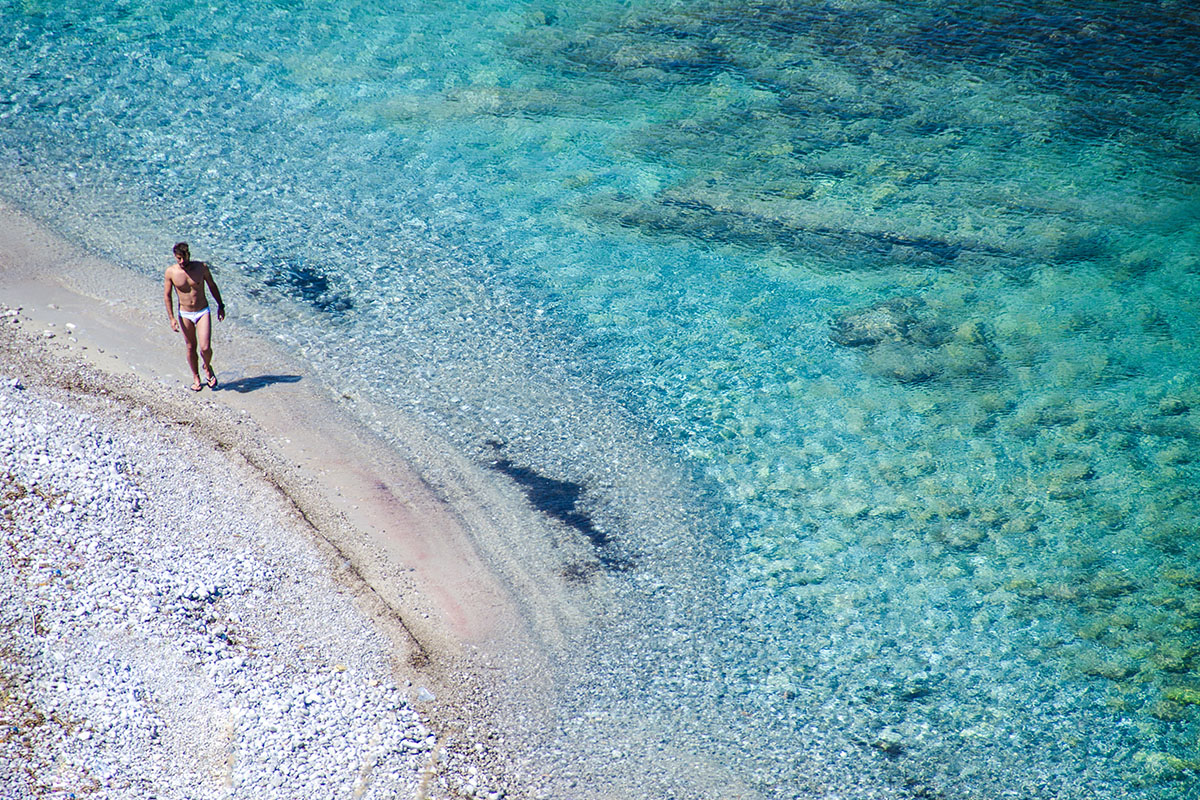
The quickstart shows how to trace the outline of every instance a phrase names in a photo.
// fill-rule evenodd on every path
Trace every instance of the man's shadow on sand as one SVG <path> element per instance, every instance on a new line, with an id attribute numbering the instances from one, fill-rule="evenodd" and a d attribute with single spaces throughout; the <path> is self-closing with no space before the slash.
<path id="1" fill-rule="evenodd" d="M 240 378 L 221 382 L 213 391 L 233 391 L 241 393 L 247 393 L 276 384 L 297 382 L 301 380 L 301 375 L 262 375 L 260 376 Z"/>

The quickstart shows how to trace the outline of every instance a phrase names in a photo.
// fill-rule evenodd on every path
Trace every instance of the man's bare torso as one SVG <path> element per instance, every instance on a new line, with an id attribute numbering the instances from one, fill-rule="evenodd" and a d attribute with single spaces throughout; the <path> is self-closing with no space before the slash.
<path id="1" fill-rule="evenodd" d="M 171 283 L 177 296 L 180 310 L 192 312 L 202 310 L 208 306 L 208 301 L 205 290 L 205 282 L 209 272 L 209 267 L 205 262 L 197 261 L 188 261 L 185 266 L 178 263 L 170 265 L 167 270 L 167 276 Z"/>

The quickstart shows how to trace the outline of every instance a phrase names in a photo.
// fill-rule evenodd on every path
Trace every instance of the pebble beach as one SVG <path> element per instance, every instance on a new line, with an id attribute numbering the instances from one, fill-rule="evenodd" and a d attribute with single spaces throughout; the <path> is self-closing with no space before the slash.
<path id="1" fill-rule="evenodd" d="M 52 355 L 37 337 L 21 329 L 21 310 L 4 308 L 0 378 L 0 528 L 5 556 L 0 561 L 0 796 L 7 800 L 41 797 L 160 798 L 300 797 L 311 798 L 508 797 L 482 765 L 486 736 L 459 722 L 463 736 L 438 737 L 421 709 L 438 702 L 437 692 L 413 678 L 403 659 L 414 651 L 395 624 L 380 624 L 380 604 L 284 492 L 237 453 L 117 387 L 130 383 Z"/>

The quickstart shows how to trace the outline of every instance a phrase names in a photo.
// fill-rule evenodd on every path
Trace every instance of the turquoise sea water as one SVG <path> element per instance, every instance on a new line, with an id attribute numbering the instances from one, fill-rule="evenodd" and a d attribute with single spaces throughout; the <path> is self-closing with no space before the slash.
<path id="1" fill-rule="evenodd" d="M 1200 317 L 1200 13 L 1188 2 L 576 2 L 246 2 L 239 7 L 106 0 L 78 10 L 47 2 L 0 2 L 0 193 L 55 228 L 153 275 L 178 237 L 212 261 L 241 318 L 305 356 L 334 388 L 421 416 L 482 462 L 500 441 L 507 473 L 575 482 L 594 525 L 563 530 L 593 537 L 597 560 L 564 571 L 570 579 L 594 569 L 611 590 L 612 613 L 579 631 L 557 677 L 563 711 L 538 747 L 583 755 L 530 762 L 556 796 L 1188 798 L 1200 791 Z M 645 446 L 677 466 L 693 499 L 660 510 L 663 531 L 689 525 L 700 541 L 694 583 L 660 582 L 654 560 L 679 544 L 622 503 Z M 597 421 L 591 402 L 646 435 L 631 438 Z"/>

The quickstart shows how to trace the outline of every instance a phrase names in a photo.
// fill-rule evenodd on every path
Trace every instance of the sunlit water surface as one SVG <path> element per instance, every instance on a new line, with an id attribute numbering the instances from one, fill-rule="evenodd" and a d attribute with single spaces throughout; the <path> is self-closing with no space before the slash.
<path id="1" fill-rule="evenodd" d="M 1189 798 L 1200 790 L 1200 564 L 1198 314 L 1200 259 L 1200 12 L 1185 2 L 603 2 L 92 3 L 82 12 L 51 1 L 0 2 L 0 192 L 50 225 L 152 275 L 176 237 L 210 260 L 241 318 L 302 354 L 332 387 L 420 415 L 478 458 L 497 440 L 510 466 L 582 485 L 580 505 L 606 526 L 597 568 L 618 602 L 600 637 L 582 632 L 561 664 L 562 713 L 529 762 L 558 796 L 602 796 L 605 783 L 647 796 Z M 693 587 L 654 583 L 652 533 L 620 529 L 621 509 L 587 459 L 625 446 L 599 440 L 586 415 L 522 388 L 559 382 L 623 408 L 690 477 L 708 564 Z M 588 751 L 577 767 L 552 751 Z M 615 740 L 647 751 L 629 761 Z"/>

